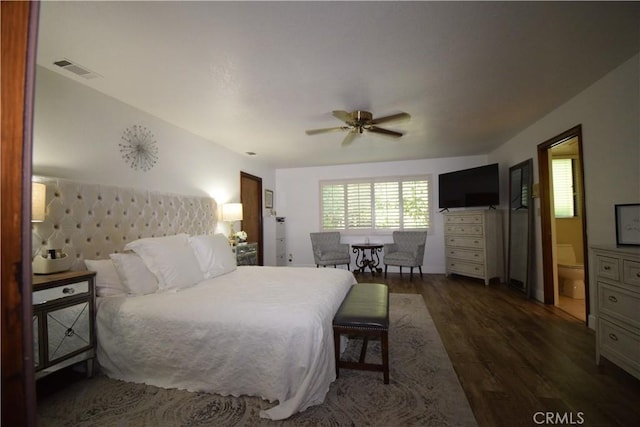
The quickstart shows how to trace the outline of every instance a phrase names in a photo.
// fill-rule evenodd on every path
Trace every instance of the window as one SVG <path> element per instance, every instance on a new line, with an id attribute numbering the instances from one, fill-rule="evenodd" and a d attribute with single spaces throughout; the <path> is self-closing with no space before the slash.
<path id="1" fill-rule="evenodd" d="M 570 218 L 576 216 L 576 193 L 574 187 L 574 161 L 570 158 L 560 158 L 556 159 L 552 159 L 552 172 L 553 190 L 555 218 Z"/>
<path id="2" fill-rule="evenodd" d="M 330 230 L 345 230 L 357 232 L 382 232 L 394 230 L 413 229 L 428 230 L 430 226 L 430 189 L 431 177 L 427 175 L 416 177 L 401 177 L 361 180 L 324 181 L 320 183 L 321 205 L 321 229 L 325 231 Z"/>

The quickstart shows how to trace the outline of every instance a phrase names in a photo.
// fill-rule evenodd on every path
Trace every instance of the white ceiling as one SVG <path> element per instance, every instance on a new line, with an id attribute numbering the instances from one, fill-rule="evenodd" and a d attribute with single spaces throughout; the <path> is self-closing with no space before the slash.
<path id="1" fill-rule="evenodd" d="M 465 2 L 43 2 L 41 6 L 37 63 L 239 153 L 257 152 L 257 158 L 277 168 L 473 155 L 489 152 L 635 54 L 640 48 L 640 3 L 513 2 L 509 3 Z M 304 130 L 342 125 L 330 112 L 334 110 L 369 110 L 376 118 L 403 111 L 411 113 L 411 121 L 381 126 L 406 133 L 398 139 L 366 133 L 343 148 L 341 132 L 307 136 Z M 52 64 L 64 57 L 101 75 L 88 81 Z"/>

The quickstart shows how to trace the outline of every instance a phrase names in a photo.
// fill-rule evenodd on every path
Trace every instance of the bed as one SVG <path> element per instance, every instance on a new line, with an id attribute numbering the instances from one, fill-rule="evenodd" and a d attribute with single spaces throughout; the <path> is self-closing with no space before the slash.
<path id="1" fill-rule="evenodd" d="M 335 375 L 332 327 L 332 319 L 349 289 L 357 281 L 349 270 L 309 268 L 237 266 L 225 237 L 215 234 L 215 201 L 205 198 L 158 194 L 143 191 L 52 180 L 47 185 L 48 214 L 44 222 L 34 226 L 34 251 L 58 246 L 75 259 L 73 269 L 88 268 L 97 272 L 97 305 L 96 316 L 97 356 L 101 371 L 112 378 L 164 387 L 239 396 L 258 396 L 275 404 L 261 413 L 261 417 L 279 420 L 323 402 Z"/>

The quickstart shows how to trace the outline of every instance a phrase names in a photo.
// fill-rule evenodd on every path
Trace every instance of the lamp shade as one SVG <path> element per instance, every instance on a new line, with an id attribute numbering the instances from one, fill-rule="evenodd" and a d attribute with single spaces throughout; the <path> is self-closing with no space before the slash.
<path id="1" fill-rule="evenodd" d="M 31 222 L 43 222 L 45 218 L 45 209 L 46 189 L 46 185 L 42 183 L 36 182 L 32 182 L 32 213 Z"/>
<path id="2" fill-rule="evenodd" d="M 243 218 L 243 207 L 241 203 L 227 203 L 222 206 L 222 220 L 228 222 L 241 221 Z"/>

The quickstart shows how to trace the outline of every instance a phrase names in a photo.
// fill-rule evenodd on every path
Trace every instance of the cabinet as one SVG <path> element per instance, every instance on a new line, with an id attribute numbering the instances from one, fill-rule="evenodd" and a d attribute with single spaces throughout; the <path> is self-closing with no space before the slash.
<path id="1" fill-rule="evenodd" d="M 81 271 L 74 271 L 33 277 L 33 290 L 32 295 L 33 315 L 34 362 L 37 379 L 70 365 L 83 361 L 87 362 L 87 375 L 92 376 L 95 353 L 95 335 L 94 328 L 95 298 L 94 294 L 95 272 Z"/>
<path id="2" fill-rule="evenodd" d="M 606 358 L 631 374 L 640 379 L 640 309 L 640 252 L 640 248 L 634 247 L 592 246 L 592 250 L 595 263 L 595 272 L 597 300 L 596 307 L 596 363 L 600 364 L 602 355 Z"/>
<path id="3" fill-rule="evenodd" d="M 238 266 L 249 265 L 258 265 L 258 245 L 255 241 L 254 243 L 246 243 L 235 245 L 234 249 L 236 256 L 236 262 Z"/>
<path id="4" fill-rule="evenodd" d="M 499 278 L 502 283 L 504 276 L 502 225 L 502 214 L 500 210 L 492 209 L 488 210 L 469 210 L 444 213 L 444 227 L 445 249 L 446 275 L 456 274 L 483 279 L 486 286 L 492 278 Z"/>
<path id="5" fill-rule="evenodd" d="M 285 217 L 276 217 L 276 266 L 287 266 L 286 245 L 286 240 Z"/>

